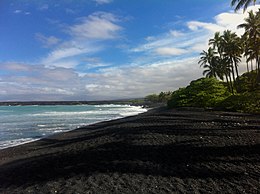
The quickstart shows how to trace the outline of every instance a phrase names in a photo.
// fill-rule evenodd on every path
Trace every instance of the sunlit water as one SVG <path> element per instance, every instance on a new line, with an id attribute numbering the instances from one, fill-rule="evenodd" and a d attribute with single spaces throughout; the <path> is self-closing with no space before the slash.
<path id="1" fill-rule="evenodd" d="M 138 114 L 147 111 L 141 107 L 125 105 L 67 105 L 45 106 L 0 106 L 0 149 L 10 147 L 28 142 L 37 140 L 44 137 L 57 133 L 67 131 L 98 122 L 115 119 Z"/>

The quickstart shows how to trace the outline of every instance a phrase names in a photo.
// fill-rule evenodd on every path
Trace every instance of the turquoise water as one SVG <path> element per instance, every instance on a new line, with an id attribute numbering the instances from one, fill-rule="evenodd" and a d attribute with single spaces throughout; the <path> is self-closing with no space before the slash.
<path id="1" fill-rule="evenodd" d="M 109 105 L 68 105 L 46 106 L 0 106 L 0 149 L 17 145 L 32 141 L 57 133 L 71 130 L 80 127 L 98 122 L 125 117 L 126 116 L 134 115 L 147 111 L 141 107 L 125 105 L 115 105 L 111 104 Z"/>

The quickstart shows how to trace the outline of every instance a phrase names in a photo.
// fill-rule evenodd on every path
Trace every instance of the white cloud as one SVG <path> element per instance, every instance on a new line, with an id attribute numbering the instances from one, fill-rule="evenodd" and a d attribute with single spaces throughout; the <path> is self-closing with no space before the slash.
<path id="1" fill-rule="evenodd" d="M 113 0 L 92 0 L 94 1 L 98 4 L 100 5 L 105 4 L 107 4 L 113 2 Z"/>
<path id="2" fill-rule="evenodd" d="M 85 87 L 88 92 L 99 92 L 105 89 L 110 89 L 110 86 L 108 85 L 103 85 L 105 84 L 100 85 L 96 84 L 87 84 Z"/>
<path id="3" fill-rule="evenodd" d="M 69 8 L 66 8 L 65 11 L 67 14 L 76 14 L 78 12 L 74 10 Z"/>
<path id="4" fill-rule="evenodd" d="M 26 16 L 31 15 L 31 12 L 27 11 L 25 11 L 17 9 L 17 11 L 16 9 L 13 13 L 15 14 L 19 14 L 28 15 Z"/>
<path id="5" fill-rule="evenodd" d="M 204 50 L 208 47 L 208 42 L 206 39 L 203 43 L 203 41 L 199 43 L 195 44 L 192 45 L 189 50 L 192 52 L 192 51 L 196 52 L 200 52 Z"/>
<path id="6" fill-rule="evenodd" d="M 66 48 L 60 48 L 55 50 L 50 53 L 48 57 L 45 61 L 46 63 L 50 63 L 56 61 L 66 58 L 79 55 L 87 52 L 87 50 L 85 48 L 81 47 L 68 47 Z"/>
<path id="7" fill-rule="evenodd" d="M 202 69 L 200 69 L 197 62 L 199 58 L 195 57 L 181 60 L 170 60 L 146 64 L 141 66 L 137 64 L 133 65 L 127 65 L 119 67 L 106 68 L 99 72 L 95 73 L 86 73 L 80 76 L 79 74 L 75 73 L 73 69 L 69 69 L 60 67 L 56 67 L 51 69 L 40 65 L 33 65 L 14 63 L 0 64 L 0 70 L 7 73 L 5 76 L 1 75 L 0 80 L 1 93 L 0 100 L 4 101 L 5 100 L 97 100 L 142 97 L 154 93 L 158 93 L 162 91 L 173 91 L 181 87 L 185 87 L 189 82 L 202 76 Z M 241 63 L 239 67 L 241 71 L 245 71 L 245 63 Z"/>
<path id="8" fill-rule="evenodd" d="M 208 40 L 213 37 L 214 33 L 218 31 L 222 32 L 225 30 L 231 30 L 235 32 L 239 35 L 242 35 L 244 31 L 243 29 L 237 29 L 237 26 L 242 23 L 243 23 L 245 18 L 248 17 L 248 12 L 244 13 L 241 11 L 236 13 L 232 12 L 226 12 L 218 14 L 214 17 L 212 22 L 193 21 L 189 21 L 184 25 L 188 28 L 185 32 L 183 29 L 182 31 L 174 29 L 169 30 L 169 31 L 156 36 L 152 35 L 145 38 L 145 42 L 139 45 L 134 48 L 130 49 L 130 52 L 138 52 L 142 53 L 147 56 L 146 59 L 151 58 L 159 60 L 163 59 L 165 56 L 180 57 L 184 57 L 198 55 L 202 50 L 207 49 L 208 45 Z M 257 11 L 260 7 L 260 6 L 252 6 L 247 9 L 250 10 Z"/>
<path id="9" fill-rule="evenodd" d="M 44 36 L 44 35 L 40 33 L 36 33 L 35 36 L 36 39 L 42 43 L 44 47 L 48 48 L 58 44 L 60 41 L 61 40 L 53 36 L 48 36 L 50 37 Z"/>
<path id="10" fill-rule="evenodd" d="M 174 62 L 168 61 L 152 64 L 148 64 L 144 66 L 134 66 L 107 68 L 98 73 L 87 73 L 85 76 L 81 77 L 72 69 L 58 68 L 49 69 L 39 65 L 15 64 L 1 64 L 1 71 L 8 71 L 9 66 L 13 66 L 6 76 L 2 76 L 0 82 L 1 90 L 6 91 L 6 95 L 1 95 L 0 100 L 4 100 L 4 99 L 8 93 L 8 99 L 12 99 L 12 96 L 16 97 L 25 98 L 24 94 L 28 100 L 47 98 L 48 93 L 48 100 L 63 99 L 86 100 L 107 99 L 136 97 L 141 97 L 151 93 L 158 92 L 162 90 L 173 90 L 188 83 L 192 79 L 198 77 L 201 72 L 200 71 L 196 64 L 195 59 L 188 59 L 186 60 Z M 20 70 L 24 69 L 24 76 Z M 17 73 L 21 74 L 18 77 Z"/>
<path id="11" fill-rule="evenodd" d="M 60 60 L 52 62 L 47 63 L 46 61 L 45 66 L 51 68 L 56 67 L 71 68 L 71 69 L 76 67 L 78 64 L 78 62 L 77 61 L 69 60 L 68 60 L 64 59 L 66 60 Z"/>
<path id="12" fill-rule="evenodd" d="M 210 34 L 206 31 L 200 31 L 192 30 L 184 32 L 173 30 L 168 31 L 170 32 L 164 33 L 156 37 L 152 36 L 148 40 L 146 37 L 146 43 L 140 45 L 130 50 L 130 52 L 142 52 L 147 55 L 151 57 L 162 58 L 162 59 L 166 56 L 180 56 L 188 54 L 192 55 L 195 52 L 201 52 L 195 49 L 201 48 L 203 42 L 204 47 L 205 45 L 204 50 L 206 47 L 205 42 L 206 42 Z"/>
<path id="13" fill-rule="evenodd" d="M 129 51 L 136 54 L 128 64 L 123 64 L 119 67 L 112 67 L 112 64 L 103 63 L 101 59 L 91 56 L 92 53 L 96 53 L 104 48 L 104 40 L 116 40 L 120 35 L 122 28 L 117 24 L 121 21 L 113 14 L 98 12 L 81 19 L 77 24 L 70 26 L 68 31 L 70 36 L 68 40 L 58 42 L 56 46 L 42 61 L 42 65 L 34 65 L 14 63 L 4 63 L 0 64 L 0 70 L 5 73 L 0 75 L 0 83 L 1 91 L 0 100 L 96 100 L 121 98 L 142 97 L 148 94 L 171 90 L 172 91 L 185 86 L 192 80 L 202 76 L 202 71 L 198 64 L 199 56 L 199 52 L 207 48 L 208 39 L 212 37 L 215 32 L 229 29 L 241 33 L 235 26 L 245 21 L 242 20 L 248 15 L 241 12 L 235 13 L 228 12 L 218 14 L 212 22 L 194 21 L 187 22 L 185 26 L 188 30 L 183 30 L 171 29 L 164 33 L 157 35 L 152 34 L 147 38 L 144 37 L 144 43 L 136 46 Z M 95 72 L 81 71 L 75 68 L 81 61 L 82 69 L 87 70 L 90 68 L 100 67 L 100 70 Z M 246 67 L 243 61 L 239 66 L 241 72 L 245 71 Z M 44 37 L 47 43 L 49 37 Z M 95 27 L 95 25 L 101 25 L 102 27 Z M 259 9 L 258 5 L 253 9 Z M 94 29 L 98 32 L 94 35 Z M 84 29 L 94 27 L 88 30 Z"/>
<path id="14" fill-rule="evenodd" d="M 170 47 L 161 47 L 163 48 L 158 48 L 156 49 L 156 53 L 160 55 L 170 56 L 174 56 L 183 54 L 187 53 L 187 50 L 178 48 Z"/>
<path id="15" fill-rule="evenodd" d="M 85 18 L 81 19 L 80 23 L 70 27 L 69 30 L 72 36 L 74 36 L 78 38 L 90 39 L 99 40 L 114 39 L 119 37 L 118 32 L 122 30 L 122 27 L 121 27 L 115 23 L 119 21 L 116 16 L 110 13 L 102 12 L 97 12 Z"/>
<path id="16" fill-rule="evenodd" d="M 44 11 L 49 9 L 49 5 L 48 4 L 44 4 L 40 6 L 39 9 L 39 10 Z"/>
<path id="17" fill-rule="evenodd" d="M 22 13 L 22 10 L 15 10 L 14 13 L 17 14 Z"/>
<path id="18" fill-rule="evenodd" d="M 61 45 L 57 48 L 51 51 L 46 58 L 43 59 L 41 63 L 45 65 L 46 66 L 54 66 L 71 68 L 76 67 L 78 63 L 80 63 L 79 59 L 76 59 L 77 56 L 82 55 L 90 54 L 97 51 L 101 50 L 101 46 L 89 43 L 82 43 L 75 41 L 69 41 L 71 42 L 66 42 Z"/>
<path id="19" fill-rule="evenodd" d="M 219 24 L 212 23 L 208 23 L 196 21 L 191 21 L 187 23 L 188 28 L 193 31 L 202 30 L 200 29 L 205 30 L 206 28 L 206 30 L 214 32 L 218 31 L 222 31 L 226 29 L 226 27 L 218 25 Z"/>
<path id="20" fill-rule="evenodd" d="M 9 71 L 18 72 L 21 71 L 19 72 L 28 71 L 31 69 L 26 65 L 18 63 L 2 63 L 0 67 L 0 70 L 5 71 Z"/>
<path id="21" fill-rule="evenodd" d="M 81 91 L 80 86 L 80 81 L 78 75 L 72 69 L 60 68 L 55 68 L 51 69 L 47 68 L 41 65 L 34 65 L 15 63 L 2 63 L 0 66 L 0 70 L 6 74 L 1 76 L 0 86 L 5 92 L 0 98 L 0 100 L 54 100 L 65 99 L 70 97 L 76 94 Z"/>
<path id="22" fill-rule="evenodd" d="M 132 66 L 112 68 L 105 69 L 100 73 L 92 74 L 91 76 L 88 74 L 84 77 L 88 79 L 85 88 L 89 91 L 93 92 L 92 95 L 103 96 L 103 98 L 114 98 L 141 97 L 153 93 L 157 93 L 163 90 L 165 91 L 178 89 L 179 87 L 183 87 L 190 82 L 190 80 L 197 78 L 201 76 L 201 70 L 199 69 L 195 58 L 190 58 L 190 59 L 174 61 L 167 61 L 151 64 L 140 66 Z"/>
<path id="23" fill-rule="evenodd" d="M 170 34 L 174 37 L 179 37 L 185 35 L 184 33 L 176 30 L 170 30 Z"/>
<path id="24" fill-rule="evenodd" d="M 206 30 L 210 32 L 211 34 L 216 32 L 219 31 L 230 30 L 235 32 L 239 35 L 242 35 L 244 31 L 242 30 L 244 29 L 238 29 L 237 26 L 242 23 L 244 23 L 244 20 L 247 16 L 248 18 L 248 11 L 252 10 L 255 12 L 256 10 L 257 12 L 260 7 L 260 5 L 258 5 L 254 6 L 248 7 L 247 12 L 244 13 L 241 11 L 235 13 L 233 12 L 226 12 L 218 14 L 214 19 L 214 23 L 210 23 L 197 21 L 191 21 L 187 23 L 188 27 L 192 30 L 194 31 L 201 30 Z"/>
<path id="25" fill-rule="evenodd" d="M 65 41 L 61 41 L 57 38 L 52 36 L 48 37 L 41 34 L 40 33 L 36 34 L 36 38 L 49 47 L 55 45 L 55 48 L 50 51 L 46 57 L 42 59 L 41 63 L 48 67 L 58 67 L 75 68 L 79 64 L 83 62 L 78 56 L 85 56 L 85 58 L 92 54 L 97 52 L 103 49 L 104 45 L 104 41 L 108 40 L 112 40 L 116 39 L 120 37 L 119 32 L 123 29 L 117 24 L 120 20 L 116 16 L 110 13 L 104 12 L 96 12 L 88 16 L 80 19 L 79 19 L 77 24 L 72 25 L 66 28 L 65 32 L 69 34 L 70 38 Z"/>

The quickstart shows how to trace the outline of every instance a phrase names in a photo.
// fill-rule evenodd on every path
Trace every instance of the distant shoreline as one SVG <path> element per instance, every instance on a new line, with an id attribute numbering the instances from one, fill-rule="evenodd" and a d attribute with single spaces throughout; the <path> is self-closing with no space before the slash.
<path id="1" fill-rule="evenodd" d="M 10 101 L 0 102 L 0 106 L 17 106 L 34 105 L 95 105 L 102 104 L 100 105 L 107 104 L 126 104 L 132 101 L 130 100 L 105 100 L 101 101 Z"/>
<path id="2" fill-rule="evenodd" d="M 103 105 L 107 104 L 124 105 L 136 106 L 140 106 L 144 108 L 150 108 L 165 107 L 166 105 L 166 103 L 158 103 L 147 101 L 143 98 L 137 98 L 135 99 L 130 99 L 116 100 L 112 100 L 92 101 L 20 101 L 0 102 L 0 106 L 27 106 L 40 105 L 44 106 L 61 105 Z"/>

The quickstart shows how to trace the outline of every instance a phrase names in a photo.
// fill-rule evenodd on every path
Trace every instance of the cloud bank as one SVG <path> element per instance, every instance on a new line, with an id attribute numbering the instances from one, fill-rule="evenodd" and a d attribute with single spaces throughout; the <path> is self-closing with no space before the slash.
<path id="1" fill-rule="evenodd" d="M 121 21 L 118 16 L 105 12 L 96 12 L 88 16 L 79 19 L 73 24 L 63 29 L 69 38 L 63 40 L 58 37 L 44 35 L 40 33 L 36 34 L 36 39 L 49 49 L 49 53 L 40 61 L 40 65 L 12 62 L 0 64 L 0 85 L 1 89 L 0 94 L 0 101 L 17 100 L 93 100 L 116 99 L 137 97 L 141 97 L 153 93 L 157 93 L 161 91 L 172 91 L 185 86 L 192 80 L 202 76 L 202 71 L 197 63 L 198 62 L 199 54 L 203 49 L 207 49 L 207 43 L 216 31 L 222 31 L 228 29 L 241 34 L 243 33 L 242 29 L 237 29 L 237 25 L 244 22 L 244 18 L 247 17 L 247 13 L 238 12 L 238 13 L 229 12 L 221 13 L 214 17 L 213 22 L 193 21 L 188 21 L 184 24 L 183 29 L 170 29 L 161 34 L 156 35 L 152 34 L 148 37 L 143 37 L 143 42 L 137 45 L 130 45 L 121 51 L 134 56 L 128 64 L 113 65 L 106 63 L 94 55 L 106 49 L 106 46 L 116 43 L 122 36 L 122 31 L 126 30 L 120 24 Z M 100 68 L 96 71 L 87 71 L 95 66 Z M 241 71 L 245 71 L 245 66 L 240 64 Z M 256 10 L 260 7 L 258 6 L 248 8 Z M 111 2 L 103 0 L 99 3 Z"/>

